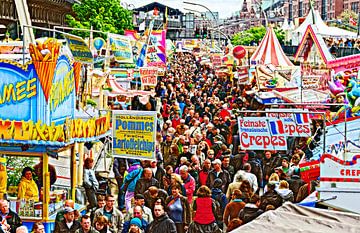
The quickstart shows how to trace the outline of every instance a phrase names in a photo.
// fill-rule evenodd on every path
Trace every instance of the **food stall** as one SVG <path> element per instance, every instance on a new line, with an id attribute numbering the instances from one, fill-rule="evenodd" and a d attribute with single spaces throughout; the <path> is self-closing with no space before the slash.
<path id="1" fill-rule="evenodd" d="M 39 197 L 34 200 L 19 200 L 16 195 L 17 187 L 11 186 L 7 191 L 11 209 L 21 217 L 23 223 L 30 231 L 34 222 L 44 222 L 46 232 L 51 232 L 54 226 L 55 217 L 57 212 L 63 205 L 63 201 L 67 199 L 74 199 L 77 186 L 77 171 L 82 165 L 83 158 L 79 158 L 78 166 L 76 156 L 78 143 L 93 142 L 110 135 L 110 114 L 100 115 L 95 118 L 75 119 L 76 91 L 80 73 L 78 69 L 78 63 L 67 56 L 60 54 L 60 45 L 55 39 L 50 39 L 44 44 L 30 45 L 31 61 L 24 65 L 10 60 L 0 60 L 0 153 L 2 158 L 21 157 L 42 158 L 42 174 L 43 186 L 39 191 Z M 50 186 L 49 158 L 57 158 L 61 152 L 68 156 L 68 165 L 71 169 L 69 192 L 58 190 Z M 74 207 L 80 211 L 85 207 L 77 204 Z M 45 55 L 40 52 L 46 47 L 49 52 Z M 16 166 L 24 166 L 22 163 Z"/>

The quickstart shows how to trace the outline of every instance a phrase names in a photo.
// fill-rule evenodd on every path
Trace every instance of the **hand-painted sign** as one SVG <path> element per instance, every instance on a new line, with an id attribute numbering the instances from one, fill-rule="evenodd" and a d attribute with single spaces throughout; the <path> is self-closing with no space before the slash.
<path id="1" fill-rule="evenodd" d="M 156 86 L 157 82 L 158 68 L 154 67 L 144 67 L 139 69 L 140 74 L 141 82 L 143 86 Z"/>
<path id="2" fill-rule="evenodd" d="M 116 61 L 120 63 L 134 63 L 131 43 L 129 38 L 125 36 L 123 36 L 111 34 L 110 37 L 111 50 L 113 54 Z"/>
<path id="3" fill-rule="evenodd" d="M 248 84 L 249 82 L 249 66 L 239 66 L 235 68 L 237 69 L 237 71 L 235 75 L 236 76 L 234 77 L 238 79 L 238 84 Z"/>
<path id="4" fill-rule="evenodd" d="M 155 159 L 156 125 L 156 112 L 146 111 L 113 111 L 113 120 L 112 124 L 113 128 L 113 153 L 115 157 L 136 158 L 151 160 Z"/>
<path id="5" fill-rule="evenodd" d="M 240 141 L 240 145 L 242 149 L 247 150 L 287 150 L 287 143 L 285 133 L 285 128 L 281 120 L 276 118 L 262 117 L 246 117 L 240 118 L 239 116 L 238 120 Z"/>
<path id="6" fill-rule="evenodd" d="M 53 80 L 50 91 L 49 100 L 48 102 L 51 114 L 50 118 L 51 122 L 55 122 L 64 123 L 65 119 L 74 117 L 75 105 L 75 91 L 74 68 L 70 64 L 68 58 L 62 55 L 58 60 L 55 71 Z"/>
<path id="7" fill-rule="evenodd" d="M 67 42 L 69 48 L 73 56 L 75 61 L 89 64 L 93 63 L 93 56 L 90 50 L 90 49 L 83 39 L 81 37 L 73 36 L 66 34 L 64 36 Z"/>
<path id="8" fill-rule="evenodd" d="M 15 63 L 11 63 L 8 61 L 0 61 L 0 118 L 4 119 L 15 120 L 28 120 L 37 119 L 37 97 L 39 92 L 42 92 L 37 77 L 33 64 L 23 68 L 20 64 Z"/>

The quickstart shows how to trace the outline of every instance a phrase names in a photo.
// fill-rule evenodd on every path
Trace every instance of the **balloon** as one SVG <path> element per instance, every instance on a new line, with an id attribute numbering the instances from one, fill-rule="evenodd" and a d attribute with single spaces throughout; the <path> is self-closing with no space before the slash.
<path id="1" fill-rule="evenodd" d="M 101 50 L 105 44 L 105 40 L 103 38 L 97 37 L 98 38 L 94 38 L 93 43 L 94 46 L 96 50 Z"/>
<path id="2" fill-rule="evenodd" d="M 245 57 L 246 53 L 246 49 L 242 46 L 236 46 L 235 48 L 234 46 L 233 52 L 233 56 L 238 59 L 241 59 Z"/>

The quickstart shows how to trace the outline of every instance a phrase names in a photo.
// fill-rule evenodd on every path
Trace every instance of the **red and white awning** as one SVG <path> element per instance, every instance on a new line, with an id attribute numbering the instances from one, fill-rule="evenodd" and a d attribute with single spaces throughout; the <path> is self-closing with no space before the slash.
<path id="1" fill-rule="evenodd" d="M 285 54 L 282 49 L 278 40 L 272 27 L 269 27 L 265 35 L 260 44 L 250 59 L 252 65 L 253 64 L 261 64 L 266 65 L 271 64 L 275 66 L 294 66 L 294 65 Z"/>

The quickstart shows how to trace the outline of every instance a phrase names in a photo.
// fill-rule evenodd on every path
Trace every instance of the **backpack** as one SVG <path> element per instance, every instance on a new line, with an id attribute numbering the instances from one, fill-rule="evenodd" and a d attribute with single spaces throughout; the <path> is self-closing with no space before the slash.
<path id="1" fill-rule="evenodd" d="M 223 219 L 223 214 L 224 210 L 222 208 L 221 203 L 220 205 L 222 195 L 224 195 L 223 193 L 219 195 L 216 195 L 214 199 L 213 198 L 215 205 L 215 211 L 214 215 L 216 220 L 218 221 L 222 221 Z"/>

